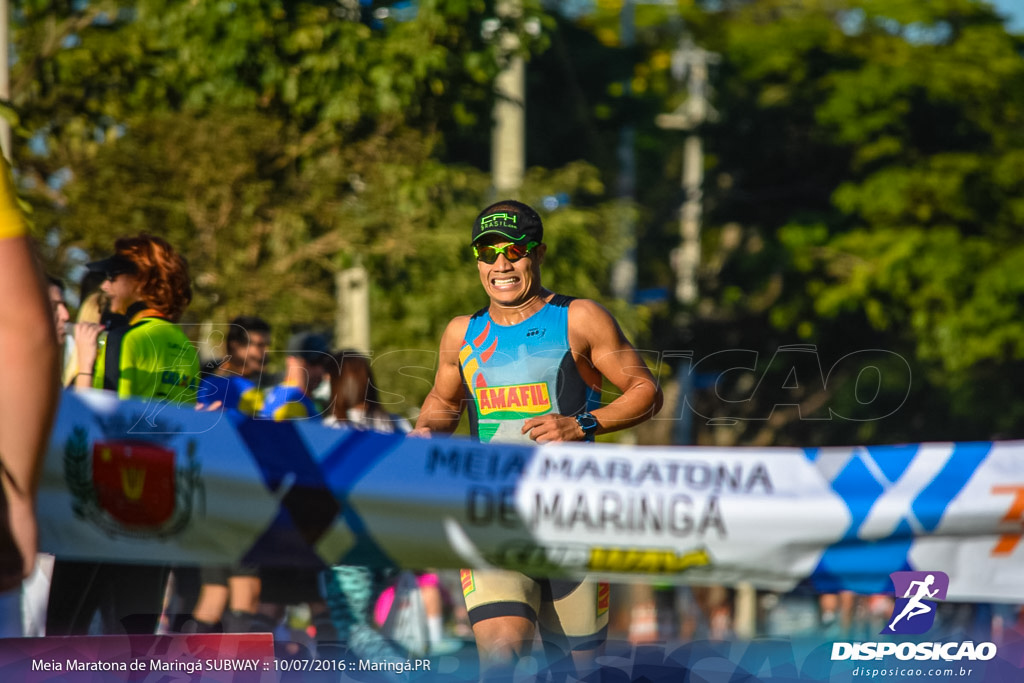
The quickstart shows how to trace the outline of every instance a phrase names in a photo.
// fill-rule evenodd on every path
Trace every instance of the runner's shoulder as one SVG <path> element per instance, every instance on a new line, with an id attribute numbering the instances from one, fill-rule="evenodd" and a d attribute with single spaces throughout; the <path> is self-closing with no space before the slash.
<path id="1" fill-rule="evenodd" d="M 614 324 L 616 323 L 615 319 L 609 310 L 601 304 L 591 299 L 576 298 L 570 302 L 568 308 L 570 326 L 575 322 L 590 324 L 598 322 L 608 322 Z"/>
<path id="2" fill-rule="evenodd" d="M 574 299 L 569 306 L 568 315 L 569 341 L 574 352 L 588 354 L 592 348 L 616 344 L 621 337 L 622 333 L 617 321 L 607 308 L 595 301 L 587 299 Z"/>
<path id="3" fill-rule="evenodd" d="M 459 315 L 449 321 L 443 334 L 443 339 L 461 341 L 467 330 L 473 315 Z"/>

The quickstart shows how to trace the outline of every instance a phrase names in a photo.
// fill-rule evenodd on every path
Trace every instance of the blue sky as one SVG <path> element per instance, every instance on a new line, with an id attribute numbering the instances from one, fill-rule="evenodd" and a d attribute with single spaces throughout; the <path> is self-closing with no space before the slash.
<path id="1" fill-rule="evenodd" d="M 1002 14 L 1011 16 L 1010 27 L 1018 31 L 1024 31 L 1024 0 L 989 0 Z"/>

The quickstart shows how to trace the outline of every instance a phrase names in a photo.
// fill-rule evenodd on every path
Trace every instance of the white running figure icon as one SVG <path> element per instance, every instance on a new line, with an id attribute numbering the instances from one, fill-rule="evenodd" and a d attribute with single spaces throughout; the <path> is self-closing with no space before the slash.
<path id="1" fill-rule="evenodd" d="M 905 617 L 908 621 L 912 617 L 932 611 L 932 606 L 921 602 L 925 598 L 934 597 L 939 591 L 939 587 L 929 592 L 929 588 L 934 582 L 936 577 L 929 573 L 923 581 L 911 581 L 903 598 L 910 598 L 901 613 L 889 624 L 889 630 L 894 631 L 895 624 Z"/>

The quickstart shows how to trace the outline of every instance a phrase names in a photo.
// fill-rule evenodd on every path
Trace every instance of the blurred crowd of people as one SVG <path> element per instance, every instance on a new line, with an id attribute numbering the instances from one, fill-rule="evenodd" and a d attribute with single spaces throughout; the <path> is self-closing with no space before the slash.
<path id="1" fill-rule="evenodd" d="M 117 240 L 112 256 L 88 264 L 82 283 L 76 320 L 72 324 L 63 281 L 51 276 L 47 284 L 54 336 L 61 349 L 62 383 L 66 390 L 113 391 L 121 398 L 153 398 L 203 410 L 221 410 L 233 420 L 310 418 L 329 426 L 403 433 L 412 429 L 407 419 L 387 412 L 380 403 L 368 357 L 352 349 L 331 350 L 325 335 L 303 331 L 289 337 L 283 371 L 277 376 L 267 373 L 267 352 L 271 342 L 271 326 L 257 316 L 240 316 L 229 322 L 222 357 L 203 361 L 178 323 L 192 298 L 187 262 L 163 238 L 144 234 Z M 399 656 L 416 647 L 424 654 L 443 640 L 442 618 L 453 611 L 450 586 L 459 584 L 457 575 L 444 577 L 426 571 L 412 578 L 414 597 L 400 575 L 358 567 L 334 566 L 328 571 L 247 566 L 177 567 L 70 560 L 40 554 L 32 574 L 17 591 L 9 591 L 0 602 L 0 634 L 10 636 L 146 633 L 278 632 L 288 640 L 301 636 L 345 642 L 367 656 Z M 413 602 L 424 633 L 402 632 L 393 613 Z"/>
<path id="2" fill-rule="evenodd" d="M 643 643 L 746 639 L 761 637 L 830 639 L 838 641 L 871 641 L 877 639 L 893 616 L 895 600 L 892 594 L 863 595 L 850 592 L 820 594 L 805 590 L 782 593 L 745 588 L 735 589 L 722 586 L 684 586 L 633 584 L 612 586 L 620 597 L 614 604 L 621 605 L 611 620 L 611 637 L 639 644 Z M 989 641 L 1001 644 L 1010 632 L 1024 633 L 1024 606 L 1015 604 L 959 603 L 944 601 L 937 606 L 935 625 L 928 636 L 935 639 Z M 746 598 L 748 610 L 739 606 Z"/>

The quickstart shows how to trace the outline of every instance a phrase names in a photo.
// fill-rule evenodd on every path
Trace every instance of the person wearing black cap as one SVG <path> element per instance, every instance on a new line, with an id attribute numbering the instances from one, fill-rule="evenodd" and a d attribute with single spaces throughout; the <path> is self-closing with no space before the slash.
<path id="1" fill-rule="evenodd" d="M 506 199 L 483 209 L 474 223 L 471 240 L 479 277 L 491 303 L 473 315 L 455 317 L 443 333 L 435 382 L 423 404 L 413 436 L 454 432 L 464 407 L 468 407 L 472 435 L 484 442 L 517 442 L 592 441 L 595 435 L 632 427 L 652 417 L 661 407 L 662 395 L 652 375 L 611 314 L 595 302 L 557 294 L 542 287 L 541 267 L 547 254 L 541 218 L 529 205 Z M 514 665 L 517 658 L 528 653 L 537 627 L 551 656 L 571 650 L 573 662 L 591 663 L 594 650 L 602 644 L 607 629 L 608 585 L 591 581 L 576 582 L 536 579 L 517 572 L 463 570 L 464 594 L 484 670 L 497 673 Z M 603 376 L 622 393 L 607 405 L 599 400 Z"/>
<path id="2" fill-rule="evenodd" d="M 89 270 L 106 275 L 100 289 L 109 297 L 109 310 L 123 322 L 109 325 L 102 354 L 98 352 L 98 336 L 103 326 L 86 322 L 76 326 L 76 345 L 79 356 L 79 374 L 75 386 L 116 392 L 119 398 L 142 398 L 181 404 L 195 404 L 199 369 L 198 352 L 177 323 L 193 297 L 187 263 L 163 238 L 144 234 L 116 240 L 114 255 L 87 265 Z M 104 634 L 154 634 L 161 611 L 169 567 L 161 565 L 129 565 L 112 562 L 76 562 L 57 557 L 47 612 L 47 635 L 78 635 L 87 633 L 94 613 L 101 612 Z"/>
<path id="3" fill-rule="evenodd" d="M 105 278 L 100 288 L 110 301 L 107 324 L 86 326 L 76 330 L 81 338 L 77 339 L 80 371 L 76 386 L 116 391 L 121 398 L 155 398 L 176 403 L 195 403 L 198 383 L 198 354 L 177 323 L 190 302 L 192 295 L 187 263 L 167 242 L 158 237 L 144 234 L 117 240 L 113 256 L 87 264 L 89 271 L 104 273 Z M 97 336 L 105 328 L 109 334 L 102 354 L 98 353 Z"/>

